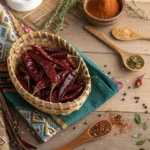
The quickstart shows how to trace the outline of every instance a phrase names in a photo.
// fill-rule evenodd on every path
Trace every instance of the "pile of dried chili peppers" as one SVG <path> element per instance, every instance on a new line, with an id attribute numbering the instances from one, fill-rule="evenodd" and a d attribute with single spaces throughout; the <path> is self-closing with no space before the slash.
<path id="1" fill-rule="evenodd" d="M 36 44 L 34 45 L 30 45 L 30 50 L 26 51 L 27 52 L 22 51 L 22 59 L 23 61 L 19 65 L 17 69 L 18 70 L 17 77 L 17 78 L 24 89 L 35 96 L 43 100 L 52 102 L 56 103 L 60 102 L 64 103 L 65 102 L 71 101 L 80 96 L 84 89 L 85 85 L 84 81 L 80 75 L 79 76 L 79 71 L 81 63 L 77 57 L 71 55 L 63 48 L 55 48 L 41 47 Z"/>

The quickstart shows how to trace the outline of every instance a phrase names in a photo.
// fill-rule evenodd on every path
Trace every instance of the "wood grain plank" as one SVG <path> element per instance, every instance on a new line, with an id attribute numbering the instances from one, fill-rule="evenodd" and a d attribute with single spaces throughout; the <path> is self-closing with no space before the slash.
<path id="1" fill-rule="evenodd" d="M 97 29 L 103 33 L 111 40 L 119 46 L 125 50 L 130 52 L 144 54 L 150 54 L 150 42 L 145 40 L 129 41 L 120 41 L 116 40 L 111 36 L 111 32 L 113 28 L 119 25 L 127 26 L 131 28 L 141 34 L 146 36 L 150 36 L 150 21 L 144 20 L 138 18 L 132 17 L 129 13 L 125 12 L 123 16 L 121 17 L 119 22 L 113 25 L 105 27 L 98 27 Z M 82 51 L 87 52 L 92 52 L 111 53 L 115 53 L 112 49 L 108 47 L 100 41 L 98 40 L 87 32 L 88 31 L 83 30 L 84 25 L 88 23 L 85 17 L 84 16 L 82 20 L 78 20 L 75 24 L 71 26 L 65 31 L 60 34 L 63 37 L 69 40 L 75 45 Z M 150 10 L 149 12 L 150 4 L 150 3 L 143 4 L 141 3 L 138 5 L 145 10 L 149 17 L 150 15 Z"/>
<path id="2" fill-rule="evenodd" d="M 111 72 L 111 75 L 109 76 L 116 78 L 125 78 L 130 79 L 128 78 L 133 78 L 135 79 L 143 74 L 145 74 L 145 78 L 149 79 L 150 77 L 150 72 L 149 67 L 150 69 L 150 62 L 149 64 L 150 58 L 150 56 L 148 56 L 142 55 L 145 61 L 145 66 L 143 70 L 139 72 L 132 72 L 127 70 L 124 66 L 122 62 L 121 57 L 117 54 L 109 54 L 93 53 L 84 53 L 84 54 L 100 67 L 100 68 L 106 72 L 106 73 Z M 107 67 L 104 67 L 104 65 L 107 65 Z"/>

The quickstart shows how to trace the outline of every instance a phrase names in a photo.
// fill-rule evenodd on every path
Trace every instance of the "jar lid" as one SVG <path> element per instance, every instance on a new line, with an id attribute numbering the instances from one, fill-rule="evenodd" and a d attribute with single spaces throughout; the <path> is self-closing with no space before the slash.
<path id="1" fill-rule="evenodd" d="M 21 12 L 30 11 L 36 8 L 41 4 L 43 0 L 6 0 L 6 2 L 10 8 L 11 8 L 16 11 Z"/>

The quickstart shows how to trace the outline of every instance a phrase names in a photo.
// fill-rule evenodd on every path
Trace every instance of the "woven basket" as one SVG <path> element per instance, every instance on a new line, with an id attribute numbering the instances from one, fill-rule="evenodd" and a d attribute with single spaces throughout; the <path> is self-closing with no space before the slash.
<path id="1" fill-rule="evenodd" d="M 12 81 L 16 89 L 21 96 L 29 103 L 41 111 L 50 114 L 54 114 L 67 115 L 79 109 L 83 104 L 86 100 L 91 90 L 91 79 L 85 80 L 85 89 L 79 97 L 71 102 L 61 103 L 54 103 L 45 101 L 35 97 L 24 89 L 19 82 L 16 77 L 17 71 L 17 67 L 21 62 L 21 58 L 22 52 L 21 54 L 21 49 L 24 49 L 25 51 L 29 49 L 28 45 L 31 45 L 37 43 L 41 46 L 56 47 L 65 47 L 66 51 L 75 56 L 78 56 L 78 59 L 81 59 L 81 64 L 80 73 L 84 78 L 88 78 L 90 77 L 89 72 L 87 68 L 85 63 L 82 58 L 74 48 L 64 40 L 58 36 L 53 34 L 37 32 L 31 32 L 29 33 L 24 35 L 20 38 L 16 40 L 16 41 L 11 47 L 8 57 L 7 62 L 9 74 Z"/>

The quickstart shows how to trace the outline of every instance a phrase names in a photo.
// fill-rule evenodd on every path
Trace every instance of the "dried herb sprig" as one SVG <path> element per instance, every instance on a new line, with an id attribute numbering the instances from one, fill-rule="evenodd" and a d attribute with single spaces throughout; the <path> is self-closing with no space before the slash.
<path id="1" fill-rule="evenodd" d="M 132 6 L 127 3 L 126 4 L 126 5 L 128 9 L 129 10 L 138 17 L 142 19 L 149 20 L 150 20 L 148 17 L 149 16 L 145 13 L 144 9 L 142 9 L 139 7 L 138 6 L 136 2 L 134 1 L 136 0 L 132 0 L 132 2 L 133 6 Z"/>
<path id="2" fill-rule="evenodd" d="M 60 1 L 56 9 L 53 13 L 50 18 L 46 23 L 44 26 L 45 27 L 41 30 L 47 29 L 46 28 L 50 27 L 54 19 L 57 15 L 63 5 L 64 5 L 67 0 L 60 0 Z"/>
<path id="3" fill-rule="evenodd" d="M 59 16 L 58 22 L 59 22 L 55 31 L 54 30 L 55 35 L 56 33 L 57 35 L 62 28 L 65 20 L 65 17 L 70 10 L 78 5 L 81 1 L 82 0 L 74 0 L 76 1 L 72 0 L 68 0 L 65 5 L 65 6 Z"/>
<path id="4" fill-rule="evenodd" d="M 54 32 L 55 34 L 59 34 L 58 33 L 62 27 L 65 19 L 65 17 L 69 9 L 69 8 L 71 1 L 72 0 L 67 0 L 67 3 L 66 1 L 65 5 L 61 10 L 61 12 L 58 18 L 58 23 L 57 27 Z"/>
<path id="5" fill-rule="evenodd" d="M 62 28 L 65 21 L 65 18 L 67 14 L 71 9 L 75 7 L 80 3 L 83 1 L 81 0 L 60 0 L 60 1 L 56 9 L 44 26 L 44 29 L 43 27 L 42 31 L 47 28 L 49 28 L 56 17 L 58 17 L 57 21 L 58 20 L 56 29 L 55 29 L 54 33 L 58 34 L 59 32 Z"/>

